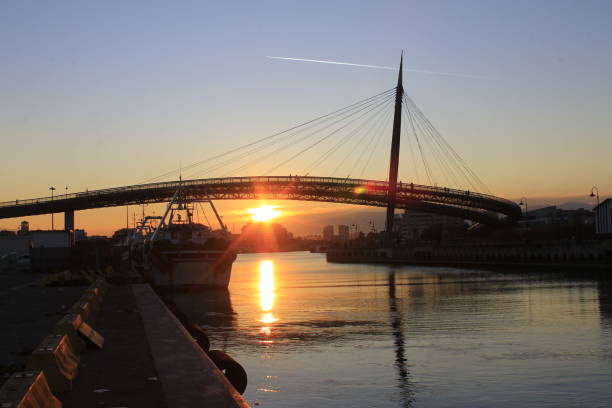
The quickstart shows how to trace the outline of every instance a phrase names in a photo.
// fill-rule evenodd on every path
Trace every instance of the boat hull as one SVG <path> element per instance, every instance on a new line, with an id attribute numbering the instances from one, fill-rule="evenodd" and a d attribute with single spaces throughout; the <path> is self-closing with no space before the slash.
<path id="1" fill-rule="evenodd" d="M 224 251 L 162 251 L 151 256 L 150 263 L 147 273 L 147 277 L 153 285 L 161 288 L 174 289 L 209 288 L 227 288 L 230 282 L 232 265 L 236 257 L 235 253 Z"/>

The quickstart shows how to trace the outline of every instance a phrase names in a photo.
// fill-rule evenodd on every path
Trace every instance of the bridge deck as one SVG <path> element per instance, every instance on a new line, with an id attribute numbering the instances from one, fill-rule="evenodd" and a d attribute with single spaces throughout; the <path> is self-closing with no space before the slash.
<path id="1" fill-rule="evenodd" d="M 74 193 L 55 196 L 12 201 L 0 203 L 0 219 L 117 206 L 165 202 L 169 201 L 180 185 L 188 198 L 220 200 L 233 199 L 268 199 L 314 201 L 386 207 L 388 203 L 388 183 L 384 181 L 357 179 L 322 177 L 275 176 L 214 178 L 152 183 Z M 398 183 L 397 190 L 396 208 L 419 210 L 450 215 L 485 223 L 497 223 L 501 221 L 512 221 L 521 217 L 521 209 L 517 204 L 506 199 L 474 192 L 441 187 L 414 184 Z"/>

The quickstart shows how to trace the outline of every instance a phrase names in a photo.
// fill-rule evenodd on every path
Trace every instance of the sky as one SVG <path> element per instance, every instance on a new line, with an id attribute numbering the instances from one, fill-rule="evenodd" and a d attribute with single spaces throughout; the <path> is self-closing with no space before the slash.
<path id="1" fill-rule="evenodd" d="M 404 87 L 409 95 L 494 194 L 517 201 L 526 196 L 531 205 L 575 201 L 597 186 L 603 198 L 612 194 L 612 75 L 612 1 L 486 1 L 280 2 L 32 1 L 0 1 L 0 201 L 48 196 L 50 186 L 71 192 L 134 184 L 295 125 L 394 87 L 397 73 L 391 70 L 271 59 L 266 56 L 338 61 L 370 65 L 397 66 L 403 49 L 405 68 L 459 74 L 454 76 L 404 71 Z M 319 233 L 323 222 L 339 214 L 363 223 L 373 210 L 320 203 L 276 203 L 292 214 L 309 214 L 309 221 L 290 215 L 281 221 L 298 234 Z M 94 234 L 108 234 L 125 224 L 125 208 L 77 212 L 76 224 Z M 388 163 L 388 148 L 379 148 L 366 177 L 385 180 Z M 244 210 L 259 203 L 223 202 L 218 206 L 239 229 Z M 404 142 L 400 162 L 400 179 L 414 180 Z M 50 228 L 50 216 L 30 217 L 33 228 Z M 15 229 L 20 219 L 0 220 L 0 228 Z M 317 175 L 329 175 L 333 162 L 320 167 Z M 254 167 L 246 175 L 257 175 L 263 168 Z"/>

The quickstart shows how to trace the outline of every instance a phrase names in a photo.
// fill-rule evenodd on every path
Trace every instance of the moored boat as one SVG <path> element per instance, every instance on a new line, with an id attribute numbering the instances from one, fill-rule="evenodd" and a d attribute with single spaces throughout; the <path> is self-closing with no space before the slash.
<path id="1" fill-rule="evenodd" d="M 231 234 L 227 231 L 211 201 L 205 200 L 213 209 L 221 228 L 214 230 L 210 227 L 192 221 L 196 202 L 188 200 L 181 196 L 179 189 L 173 198 L 159 224 L 155 230 L 145 242 L 145 276 L 155 287 L 172 289 L 207 288 L 227 288 L 230 282 L 232 265 L 236 257 L 236 251 L 232 249 L 231 240 Z"/>

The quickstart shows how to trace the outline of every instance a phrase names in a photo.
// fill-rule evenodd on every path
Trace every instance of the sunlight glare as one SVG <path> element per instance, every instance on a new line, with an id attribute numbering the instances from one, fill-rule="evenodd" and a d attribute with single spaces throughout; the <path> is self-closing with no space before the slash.
<path id="1" fill-rule="evenodd" d="M 265 312 L 262 316 L 260 321 L 264 323 L 272 323 L 278 320 L 271 312 L 271 310 L 274 304 L 275 294 L 274 263 L 270 260 L 264 260 L 259 263 L 259 302 L 261 310 Z"/>
<path id="2" fill-rule="evenodd" d="M 274 291 L 274 282 L 273 265 L 272 261 L 268 260 L 260 261 L 259 268 L 259 288 L 260 306 L 262 311 L 266 312 L 270 311 L 273 305 L 275 296 Z"/>
<path id="3" fill-rule="evenodd" d="M 267 222 L 281 215 L 281 211 L 276 210 L 275 206 L 264 205 L 256 208 L 251 208 L 246 211 L 251 215 L 251 220 L 258 222 Z"/>

